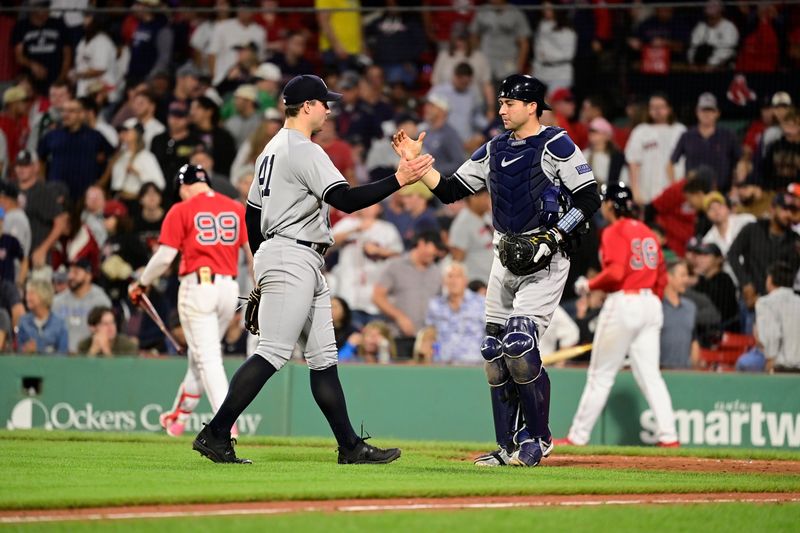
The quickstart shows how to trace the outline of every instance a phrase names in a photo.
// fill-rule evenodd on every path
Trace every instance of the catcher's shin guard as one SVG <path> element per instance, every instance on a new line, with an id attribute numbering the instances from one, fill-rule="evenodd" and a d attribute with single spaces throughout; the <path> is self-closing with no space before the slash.
<path id="1" fill-rule="evenodd" d="M 512 378 L 516 385 L 521 410 L 527 427 L 534 437 L 550 438 L 548 426 L 549 416 L 549 377 L 542 379 L 548 383 L 537 386 L 537 381 L 542 378 L 543 370 L 539 352 L 536 325 L 529 317 L 510 317 L 507 323 L 502 345 L 503 355 Z"/>
<path id="2" fill-rule="evenodd" d="M 487 336 L 481 346 L 481 354 L 486 359 L 485 370 L 490 388 L 490 392 L 497 445 L 510 452 L 513 450 L 513 435 L 516 429 L 516 422 L 519 412 L 519 403 L 515 388 L 503 356 L 501 339 L 502 335 L 502 329 L 499 325 L 489 323 L 486 327 Z"/>

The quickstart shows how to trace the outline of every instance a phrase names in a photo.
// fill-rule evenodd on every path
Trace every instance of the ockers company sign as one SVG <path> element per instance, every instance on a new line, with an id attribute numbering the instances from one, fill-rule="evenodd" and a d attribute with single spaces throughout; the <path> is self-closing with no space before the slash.
<path id="1" fill-rule="evenodd" d="M 765 411 L 761 402 L 748 403 L 736 400 L 728 402 L 715 402 L 713 410 L 705 412 L 699 409 L 675 411 L 678 436 L 681 444 L 690 445 L 723 446 L 783 447 L 800 448 L 800 414 L 793 412 L 777 412 Z M 653 413 L 649 409 L 641 413 L 640 420 L 641 427 L 640 438 L 645 444 L 654 444 L 657 440 L 657 427 Z"/>
<path id="2" fill-rule="evenodd" d="M 131 410 L 115 411 L 98 409 L 91 403 L 75 406 L 67 402 L 60 402 L 49 407 L 37 398 L 25 398 L 15 405 L 6 424 L 6 429 L 15 430 L 42 428 L 49 430 L 119 431 L 162 431 L 158 416 L 165 410 L 162 406 L 155 404 L 147 404 L 137 411 Z M 240 434 L 255 435 L 262 418 L 261 414 L 245 414 L 237 421 Z M 209 421 L 212 417 L 212 413 L 192 413 L 186 425 L 187 432 L 200 431 L 203 422 Z"/>

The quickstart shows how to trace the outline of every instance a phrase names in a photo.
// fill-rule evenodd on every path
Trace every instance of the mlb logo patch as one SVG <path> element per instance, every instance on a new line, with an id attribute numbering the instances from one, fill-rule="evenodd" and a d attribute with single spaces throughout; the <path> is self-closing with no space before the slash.
<path id="1" fill-rule="evenodd" d="M 576 167 L 576 169 L 579 175 L 582 174 L 586 173 L 591 171 L 591 168 L 589 164 L 582 164 Z"/>

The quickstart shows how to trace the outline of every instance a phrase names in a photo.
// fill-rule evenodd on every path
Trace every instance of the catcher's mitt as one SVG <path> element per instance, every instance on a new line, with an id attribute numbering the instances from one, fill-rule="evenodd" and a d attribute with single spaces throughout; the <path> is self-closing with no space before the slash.
<path id="1" fill-rule="evenodd" d="M 249 293 L 245 310 L 245 328 L 252 334 L 258 336 L 259 334 L 258 313 L 260 302 L 261 293 L 259 285 L 257 286 Z"/>
<path id="2" fill-rule="evenodd" d="M 522 276 L 535 273 L 547 267 L 563 241 L 559 232 L 555 228 L 544 232 L 525 235 L 513 234 L 507 234 L 502 237 L 499 244 L 499 257 L 502 265 L 515 275 Z"/>

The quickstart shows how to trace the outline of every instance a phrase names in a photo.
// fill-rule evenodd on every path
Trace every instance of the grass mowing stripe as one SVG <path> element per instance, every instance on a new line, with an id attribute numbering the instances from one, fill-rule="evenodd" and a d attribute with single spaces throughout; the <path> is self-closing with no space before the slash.
<path id="1" fill-rule="evenodd" d="M 515 529 L 526 530 L 534 526 L 545 530 L 563 531 L 598 532 L 657 531 L 667 533 L 701 530 L 705 533 L 729 533 L 733 523 L 738 531 L 769 531 L 773 533 L 795 531 L 800 512 L 800 504 L 761 504 L 733 503 L 729 504 L 677 505 L 646 505 L 634 507 L 603 506 L 599 507 L 442 511 L 432 512 L 332 513 L 308 513 L 291 515 L 188 518 L 179 518 L 152 520 L 125 520 L 101 522 L 75 522 L 17 525 L 15 530 L 29 532 L 86 532 L 119 531 L 129 532 L 148 531 L 194 532 L 201 531 L 249 531 L 292 532 L 325 529 L 326 533 L 361 531 L 441 531 L 478 532 Z"/>
<path id="2" fill-rule="evenodd" d="M 330 446 L 305 446 L 303 440 L 296 440 L 293 446 L 271 446 L 267 448 L 243 448 L 256 463 L 252 465 L 214 465 L 190 450 L 188 441 L 162 438 L 158 440 L 132 441 L 101 440 L 33 441 L 26 439 L 0 439 L 0 471 L 4 474 L 0 488 L 0 509 L 19 509 L 100 506 L 107 505 L 361 498 L 524 495 L 529 494 L 588 494 L 690 492 L 777 492 L 800 491 L 800 476 L 694 472 L 686 471 L 645 471 L 571 467 L 523 469 L 477 469 L 468 462 L 452 460 L 454 452 L 433 447 L 409 448 L 398 462 L 385 466 L 343 466 L 335 464 L 335 453 Z"/>

